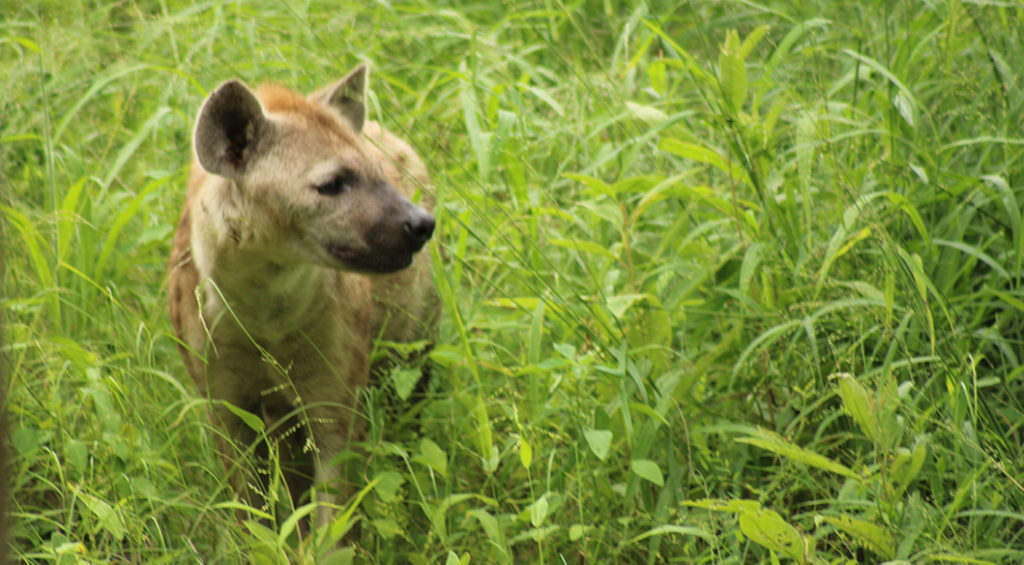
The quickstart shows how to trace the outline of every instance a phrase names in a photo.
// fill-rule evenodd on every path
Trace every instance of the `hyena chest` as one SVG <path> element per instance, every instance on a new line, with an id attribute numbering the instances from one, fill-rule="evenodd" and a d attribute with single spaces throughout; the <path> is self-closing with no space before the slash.
<path id="1" fill-rule="evenodd" d="M 258 349 L 300 355 L 321 346 L 330 333 L 331 320 L 336 318 L 337 298 L 332 294 L 334 272 L 314 267 L 283 270 L 272 267 L 259 269 L 240 268 L 222 270 L 213 277 L 205 292 L 206 302 L 203 316 L 224 330 L 213 334 L 214 341 L 231 342 L 246 341 Z"/>
<path id="2" fill-rule="evenodd" d="M 204 316 L 211 320 L 208 358 L 212 364 L 224 370 L 214 370 L 212 374 L 225 377 L 230 381 L 258 392 L 261 398 L 278 392 L 285 393 L 297 383 L 322 378 L 334 372 L 337 344 L 336 333 L 327 322 L 332 318 L 329 310 L 320 310 L 321 317 L 298 321 L 288 310 L 239 306 L 231 308 L 225 303 L 207 305 Z"/>

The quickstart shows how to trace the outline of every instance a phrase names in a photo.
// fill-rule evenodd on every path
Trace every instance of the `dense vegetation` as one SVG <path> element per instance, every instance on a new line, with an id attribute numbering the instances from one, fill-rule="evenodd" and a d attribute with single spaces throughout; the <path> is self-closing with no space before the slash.
<path id="1" fill-rule="evenodd" d="M 410 140 L 429 163 L 439 203 L 435 277 L 444 306 L 428 396 L 409 397 L 410 372 L 395 371 L 389 385 L 364 394 L 369 434 L 353 465 L 366 488 L 347 523 L 358 520 L 358 547 L 333 558 L 385 563 L 809 562 L 1019 562 L 1024 560 L 1024 218 L 1024 76 L 1024 7 L 1000 1 L 662 1 L 353 2 L 344 9 L 324 0 L 94 1 L 4 2 L 0 37 L 0 180 L 4 226 L 3 316 L 12 453 L 12 557 L 25 562 L 296 562 L 315 558 L 318 539 L 294 534 L 295 519 L 309 509 L 277 510 L 276 522 L 238 522 L 204 409 L 177 355 L 166 315 L 165 264 L 189 165 L 191 124 L 203 95 L 226 78 L 273 80 L 308 91 L 338 77 L 362 59 L 373 62 L 371 115 Z"/>

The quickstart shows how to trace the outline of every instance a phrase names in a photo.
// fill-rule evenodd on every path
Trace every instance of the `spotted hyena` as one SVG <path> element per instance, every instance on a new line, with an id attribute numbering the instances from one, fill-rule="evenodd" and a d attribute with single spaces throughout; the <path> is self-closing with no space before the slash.
<path id="1" fill-rule="evenodd" d="M 329 485 L 319 497 L 318 523 L 323 524 L 347 491 L 332 460 L 362 433 L 362 419 L 357 413 L 357 391 L 369 381 L 372 340 L 415 342 L 430 338 L 438 309 L 428 253 L 421 250 L 435 231 L 430 184 L 424 163 L 406 143 L 366 116 L 367 67 L 363 64 L 338 81 L 306 97 L 276 84 L 253 89 L 234 79 L 217 87 L 203 103 L 194 131 L 195 154 L 183 213 L 174 239 L 169 278 L 170 315 L 186 367 L 201 391 L 213 401 L 211 412 L 218 429 L 218 447 L 238 496 L 257 507 L 263 506 L 263 482 L 240 463 L 242 451 L 260 444 L 261 435 L 241 418 L 239 409 L 263 418 L 272 449 L 279 450 L 288 485 L 295 503 L 315 484 Z M 420 193 L 419 206 L 409 199 Z"/>

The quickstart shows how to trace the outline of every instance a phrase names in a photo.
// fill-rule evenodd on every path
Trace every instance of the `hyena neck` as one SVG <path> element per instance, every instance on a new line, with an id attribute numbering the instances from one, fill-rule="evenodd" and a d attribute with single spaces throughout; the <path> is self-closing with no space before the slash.
<path id="1" fill-rule="evenodd" d="M 293 324 L 301 326 L 304 319 L 324 313 L 331 308 L 331 292 L 337 273 L 333 270 L 274 252 L 268 243 L 250 228 L 255 222 L 244 220 L 251 211 L 240 208 L 228 192 L 236 189 L 223 183 L 205 186 L 194 212 L 203 219 L 194 223 L 192 236 L 193 258 L 205 287 L 206 309 L 219 310 L 228 309 L 243 322 L 274 327 L 275 332 Z"/>

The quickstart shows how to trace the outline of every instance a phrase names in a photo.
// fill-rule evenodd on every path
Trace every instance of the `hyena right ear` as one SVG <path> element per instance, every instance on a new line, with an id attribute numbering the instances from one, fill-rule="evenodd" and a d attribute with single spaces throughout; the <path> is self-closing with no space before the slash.
<path id="1" fill-rule="evenodd" d="M 239 178 L 251 163 L 255 155 L 256 144 L 265 131 L 269 123 L 258 100 L 250 89 L 241 81 L 232 80 L 222 84 L 209 95 L 201 108 L 194 134 L 195 152 L 202 167 L 209 172 L 233 179 Z"/>
<path id="2" fill-rule="evenodd" d="M 362 63 L 341 79 L 330 85 L 310 95 L 311 99 L 336 111 L 349 123 L 355 133 L 360 133 L 365 122 L 367 113 L 365 101 L 368 82 L 369 69 L 367 63 Z"/>

